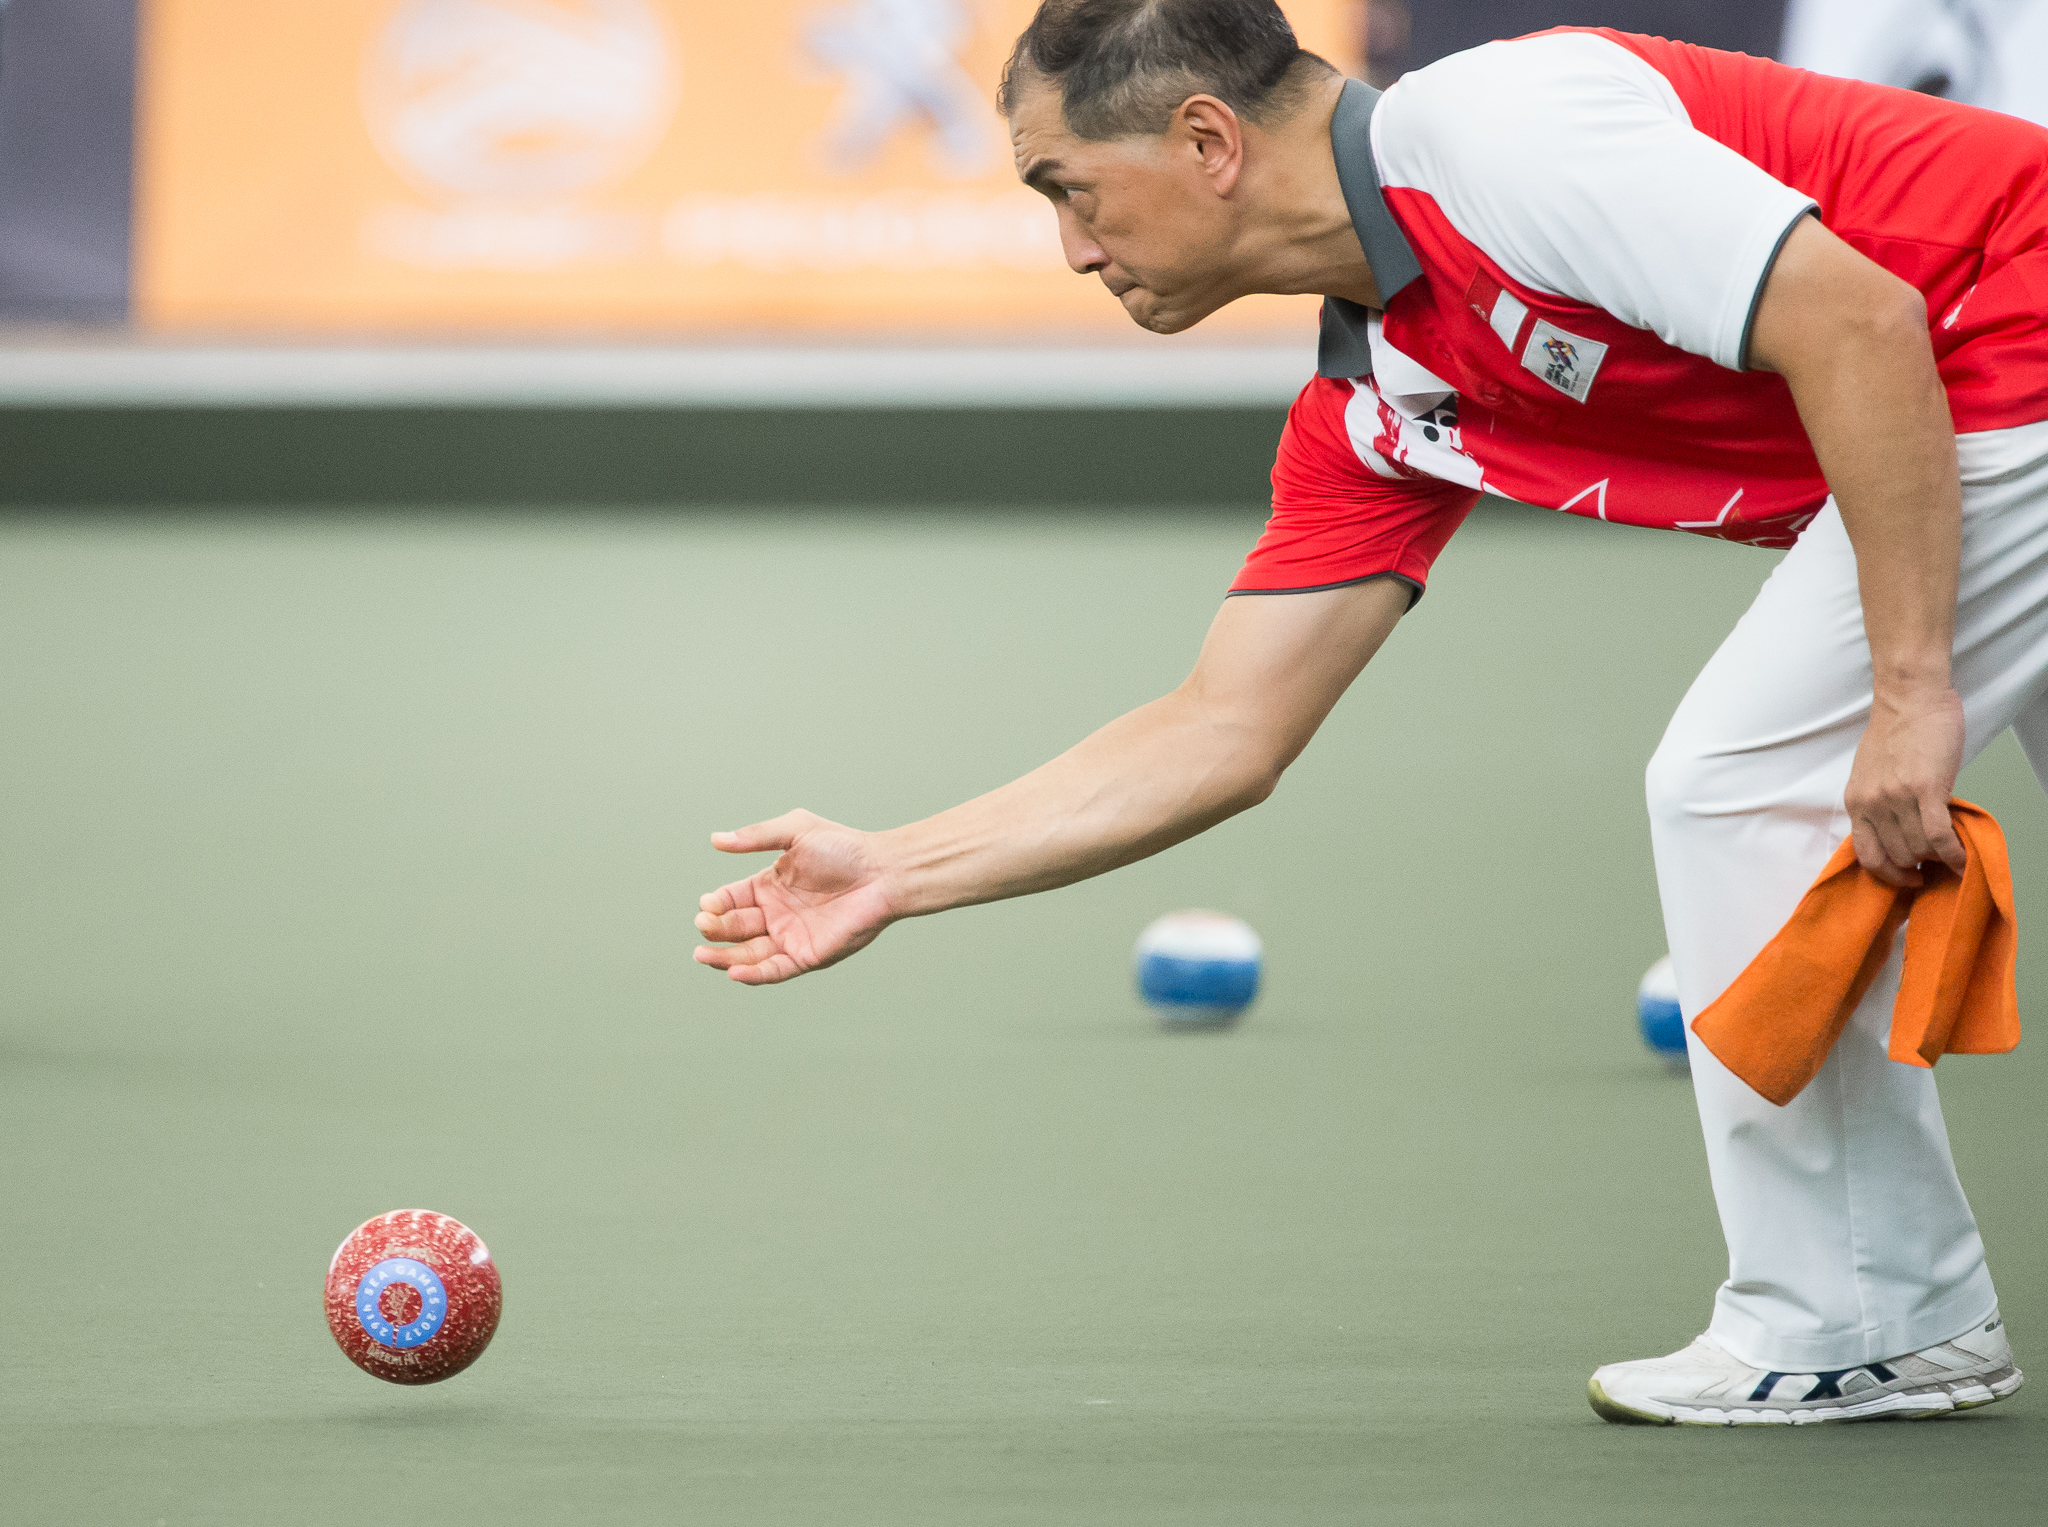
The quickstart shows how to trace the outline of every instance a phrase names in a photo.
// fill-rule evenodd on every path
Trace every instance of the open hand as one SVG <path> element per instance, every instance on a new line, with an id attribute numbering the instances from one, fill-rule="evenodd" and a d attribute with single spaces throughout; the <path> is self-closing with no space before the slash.
<path id="1" fill-rule="evenodd" d="M 697 947 L 693 958 L 744 984 L 774 984 L 835 963 L 867 945 L 894 919 L 870 845 L 870 835 L 798 809 L 765 823 L 712 835 L 713 846 L 725 853 L 781 852 L 767 869 L 703 895 L 694 925 L 712 945 Z"/>
<path id="2" fill-rule="evenodd" d="M 1952 688 L 1931 696 L 1904 702 L 1878 701 L 1857 751 L 1844 798 L 1858 860 L 1870 872 L 1893 886 L 1919 886 L 1921 863 L 1938 859 L 1959 874 L 1965 869 L 1966 853 L 1952 825 L 1947 805 L 1960 767 L 1964 737 L 1962 702 Z"/>

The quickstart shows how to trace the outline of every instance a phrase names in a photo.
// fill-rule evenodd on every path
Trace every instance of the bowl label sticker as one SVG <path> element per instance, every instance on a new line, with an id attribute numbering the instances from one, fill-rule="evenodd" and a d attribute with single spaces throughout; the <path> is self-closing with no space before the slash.
<path id="1" fill-rule="evenodd" d="M 375 1341 L 384 1346 L 403 1349 L 417 1347 L 429 1341 L 441 1327 L 447 1312 L 446 1289 L 437 1274 L 423 1262 L 407 1257 L 391 1257 L 372 1266 L 359 1281 L 355 1296 L 355 1311 L 363 1330 Z"/>

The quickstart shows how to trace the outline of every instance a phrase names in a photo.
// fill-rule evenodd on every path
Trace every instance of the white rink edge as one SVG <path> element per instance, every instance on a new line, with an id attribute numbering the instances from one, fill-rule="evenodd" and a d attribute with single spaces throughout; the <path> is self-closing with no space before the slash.
<path id="1" fill-rule="evenodd" d="M 0 343 L 0 405 L 232 405 L 236 406 L 499 405 L 762 407 L 1010 407 L 1285 406 L 1315 372 L 1314 345 L 1112 347 L 418 346 L 103 345 Z"/>

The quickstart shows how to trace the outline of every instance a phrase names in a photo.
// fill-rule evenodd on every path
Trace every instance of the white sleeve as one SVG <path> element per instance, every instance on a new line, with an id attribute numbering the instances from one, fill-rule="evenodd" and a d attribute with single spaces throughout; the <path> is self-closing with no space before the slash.
<path id="1" fill-rule="evenodd" d="M 1594 305 L 1675 345 L 1729 367 L 1740 367 L 1756 297 L 1785 235 L 1813 201 L 1694 128 L 1670 82 L 1637 55 L 1601 36 L 1568 33 L 1487 44 L 1408 74 L 1389 90 L 1373 116 L 1373 148 L 1384 186 L 1428 193 L 1453 227 L 1527 287 Z"/>

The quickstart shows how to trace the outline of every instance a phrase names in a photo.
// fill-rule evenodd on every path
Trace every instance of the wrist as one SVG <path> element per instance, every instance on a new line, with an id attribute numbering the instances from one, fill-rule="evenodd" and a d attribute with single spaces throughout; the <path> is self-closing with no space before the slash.
<path id="1" fill-rule="evenodd" d="M 1877 706 L 1900 709 L 1916 709 L 1930 703 L 1944 702 L 1953 694 L 1951 662 L 1947 651 L 1942 650 L 1906 657 L 1896 657 L 1873 663 L 1873 697 Z"/>
<path id="2" fill-rule="evenodd" d="M 1934 680 L 1895 680 L 1889 684 L 1878 684 L 1870 697 L 1870 709 L 1894 716 L 1916 716 L 1925 710 L 1947 710 L 1956 703 L 1956 691 L 1945 675 Z"/>
<path id="3" fill-rule="evenodd" d="M 891 921 L 928 914 L 944 908 L 933 896 L 932 878 L 907 837 L 911 829 L 898 828 L 869 834 L 866 850 Z"/>

